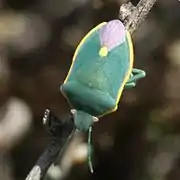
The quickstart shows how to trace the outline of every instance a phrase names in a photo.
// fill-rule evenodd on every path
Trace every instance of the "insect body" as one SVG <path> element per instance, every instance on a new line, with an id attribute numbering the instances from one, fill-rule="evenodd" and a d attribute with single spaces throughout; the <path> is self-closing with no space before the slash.
<path id="1" fill-rule="evenodd" d="M 89 131 L 89 146 L 90 144 L 90 139 L 92 128 L 94 121 L 98 121 L 99 118 L 105 115 L 113 112 L 117 110 L 119 100 L 124 89 L 135 87 L 137 80 L 146 76 L 143 70 L 133 68 L 134 55 L 132 42 L 130 34 L 125 28 L 121 21 L 117 20 L 113 20 L 111 21 L 102 23 L 94 28 L 82 39 L 75 52 L 69 72 L 64 82 L 61 87 L 61 91 L 68 101 L 72 109 L 71 111 L 74 116 L 74 121 L 76 128 L 82 131 Z"/>

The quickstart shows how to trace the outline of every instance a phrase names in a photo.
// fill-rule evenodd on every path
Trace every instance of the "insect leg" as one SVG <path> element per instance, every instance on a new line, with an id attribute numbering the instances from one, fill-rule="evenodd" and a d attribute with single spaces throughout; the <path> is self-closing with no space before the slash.
<path id="1" fill-rule="evenodd" d="M 127 83 L 130 83 L 138 81 L 137 80 L 142 78 L 146 76 L 146 75 L 145 71 L 144 71 L 140 69 L 133 68 L 132 72 L 133 76 L 130 77 Z"/>
<path id="2" fill-rule="evenodd" d="M 131 82 L 129 83 L 125 83 L 127 84 L 123 87 L 126 89 L 130 89 L 136 86 L 136 83 L 135 82 Z"/>

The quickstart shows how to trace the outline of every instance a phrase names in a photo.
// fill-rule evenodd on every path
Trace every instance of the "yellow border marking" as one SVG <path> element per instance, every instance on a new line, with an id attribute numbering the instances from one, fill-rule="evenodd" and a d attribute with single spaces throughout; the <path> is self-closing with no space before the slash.
<path id="1" fill-rule="evenodd" d="M 102 57 L 106 57 L 108 55 L 108 51 L 107 46 L 106 48 L 105 46 L 101 48 L 99 52 L 99 55 Z"/>

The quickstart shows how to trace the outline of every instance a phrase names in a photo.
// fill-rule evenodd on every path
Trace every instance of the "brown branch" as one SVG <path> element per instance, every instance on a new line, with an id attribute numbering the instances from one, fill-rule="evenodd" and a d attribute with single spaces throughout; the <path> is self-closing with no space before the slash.
<path id="1" fill-rule="evenodd" d="M 126 28 L 126 30 L 127 28 L 132 35 L 134 32 L 145 19 L 149 12 L 150 11 L 157 0 L 140 0 L 137 6 L 132 5 L 132 3 L 130 2 L 127 3 L 122 5 L 120 8 L 119 14 L 119 18 L 123 21 Z"/>

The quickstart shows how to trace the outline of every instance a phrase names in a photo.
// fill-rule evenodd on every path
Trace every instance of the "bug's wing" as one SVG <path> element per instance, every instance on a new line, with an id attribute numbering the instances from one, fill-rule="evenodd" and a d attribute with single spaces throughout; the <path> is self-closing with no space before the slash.
<path id="1" fill-rule="evenodd" d="M 100 56 L 99 52 L 102 47 L 102 42 L 104 46 L 108 40 L 103 41 L 102 37 L 104 32 L 103 29 L 107 25 L 103 25 L 96 29 L 86 38 L 78 49 L 77 53 L 75 53 L 75 57 L 69 73 L 64 83 L 61 87 L 62 92 L 66 97 L 71 105 L 76 109 L 82 110 L 90 113 L 95 116 L 101 116 L 106 113 L 114 110 L 118 102 L 119 97 L 123 88 L 126 76 L 130 66 L 129 55 L 129 48 L 125 35 L 125 40 L 121 43 L 117 44 L 112 49 L 113 42 L 109 43 L 111 48 L 106 56 Z M 110 38 L 112 32 L 107 29 L 106 37 Z"/>
<path id="2" fill-rule="evenodd" d="M 72 77 L 73 79 L 72 70 L 75 70 L 75 67 L 78 68 L 80 62 L 78 62 L 83 60 L 78 60 L 78 58 L 77 56 L 83 52 L 83 54 L 86 53 L 86 56 L 83 62 L 85 63 L 89 60 L 87 58 L 90 53 L 91 55 L 91 51 L 99 46 L 99 45 L 98 30 L 105 25 L 106 25 L 106 22 L 102 22 L 104 23 L 101 23 L 88 32 L 82 40 L 81 40 L 76 49 L 72 60 L 72 63 L 67 76 L 64 82 L 65 84 L 66 82 L 66 81 L 71 79 Z M 85 52 L 84 49 L 86 48 L 84 48 L 86 44 L 88 44 L 88 48 Z"/>

